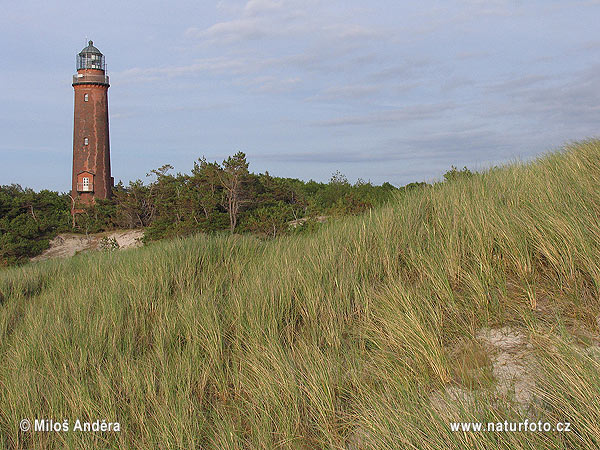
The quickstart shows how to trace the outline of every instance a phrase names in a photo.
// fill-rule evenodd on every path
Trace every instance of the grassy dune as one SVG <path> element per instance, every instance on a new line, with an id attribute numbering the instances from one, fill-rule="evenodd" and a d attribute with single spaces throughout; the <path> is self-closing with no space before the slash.
<path id="1" fill-rule="evenodd" d="M 600 358 L 597 351 L 600 322 L 600 141 L 586 141 L 528 164 L 515 164 L 404 195 L 390 205 L 366 215 L 328 224 L 312 235 L 287 237 L 267 242 L 244 236 L 198 236 L 116 253 L 84 254 L 68 260 L 56 260 L 0 271 L 0 447 L 10 449 L 323 449 L 600 448 Z M 496 391 L 491 356 L 476 336 L 482 328 L 508 327 L 525 333 L 535 365 L 535 401 L 525 407 Z M 571 433 L 451 433 L 449 421 L 524 421 L 571 422 Z M 24 418 L 69 419 L 119 421 L 121 432 L 20 432 L 19 421 Z M 454 389 L 466 394 L 469 401 L 444 394 Z"/>

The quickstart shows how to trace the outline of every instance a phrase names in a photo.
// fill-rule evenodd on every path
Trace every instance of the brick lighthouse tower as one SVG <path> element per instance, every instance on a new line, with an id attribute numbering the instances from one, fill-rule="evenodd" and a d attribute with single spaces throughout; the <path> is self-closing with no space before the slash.
<path id="1" fill-rule="evenodd" d="M 109 78 L 106 74 L 104 55 L 89 40 L 89 45 L 82 50 L 77 56 L 77 74 L 73 76 L 74 98 L 73 170 L 72 175 L 72 197 L 83 205 L 91 205 L 96 198 L 103 199 L 110 197 L 113 180 L 111 176 L 109 139 L 108 98 Z"/>

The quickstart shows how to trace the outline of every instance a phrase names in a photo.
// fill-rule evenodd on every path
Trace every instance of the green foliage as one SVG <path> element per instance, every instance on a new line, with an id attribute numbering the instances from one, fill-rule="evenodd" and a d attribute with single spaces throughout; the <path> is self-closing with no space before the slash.
<path id="1" fill-rule="evenodd" d="M 156 178 L 146 186 L 139 180 L 126 187 L 120 185 L 115 188 L 113 200 L 117 212 L 113 222 L 115 226 L 132 228 L 146 227 L 144 240 L 148 242 L 201 232 L 210 233 L 224 230 L 256 233 L 262 236 L 276 236 L 294 231 L 287 223 L 302 218 L 322 216 L 338 216 L 358 214 L 371 208 L 389 201 L 398 190 L 388 183 L 378 187 L 360 180 L 353 186 L 341 172 L 334 173 L 329 183 L 305 182 L 297 179 L 274 177 L 267 173 L 255 174 L 248 171 L 249 165 L 243 152 L 239 152 L 220 163 L 207 161 L 204 157 L 196 161 L 190 175 L 182 174 L 172 175 L 167 172 L 173 167 L 166 165 L 149 173 Z M 306 231 L 315 225 L 301 227 Z"/>
<path id="2" fill-rule="evenodd" d="M 246 221 L 246 230 L 259 234 L 274 237 L 287 231 L 289 227 L 286 222 L 293 220 L 292 206 L 280 201 L 269 206 L 264 206 L 252 211 Z"/>
<path id="3" fill-rule="evenodd" d="M 204 219 L 205 226 L 213 220 L 222 196 L 221 191 L 220 176 L 221 168 L 216 162 L 210 163 L 203 157 L 193 164 L 194 166 L 190 180 L 191 199 L 194 211 L 193 215 L 195 222 Z"/>
<path id="4" fill-rule="evenodd" d="M 411 190 L 423 188 L 427 186 L 427 183 L 423 182 L 413 182 L 408 184 L 403 187 L 403 191 L 409 191 Z M 384 187 L 388 187 L 385 185 L 389 185 L 389 183 L 385 183 L 381 186 Z"/>
<path id="5" fill-rule="evenodd" d="M 460 179 L 468 178 L 474 175 L 466 166 L 459 170 L 454 166 L 451 166 L 451 170 L 447 171 L 444 175 L 445 181 L 449 182 Z"/>
<path id="6" fill-rule="evenodd" d="M 60 232 L 69 230 L 71 222 L 70 211 L 71 203 L 68 196 L 45 190 L 37 193 L 30 189 L 24 189 L 15 184 L 8 186 L 0 186 L 0 265 L 6 265 L 23 263 L 29 258 L 38 254 L 48 247 L 48 241 Z"/>
<path id="7" fill-rule="evenodd" d="M 155 212 L 155 208 L 151 202 L 153 185 L 146 186 L 140 179 L 130 182 L 128 187 L 123 186 L 120 182 L 113 190 L 113 200 L 116 205 L 116 211 L 114 219 L 116 225 L 123 228 L 138 228 L 147 226 L 152 222 Z"/>
<path id="8" fill-rule="evenodd" d="M 99 232 L 113 229 L 117 226 L 116 214 L 117 206 L 113 200 L 96 199 L 93 205 L 81 205 L 77 208 L 81 211 L 75 215 L 75 225 L 74 230 L 86 234 Z"/>

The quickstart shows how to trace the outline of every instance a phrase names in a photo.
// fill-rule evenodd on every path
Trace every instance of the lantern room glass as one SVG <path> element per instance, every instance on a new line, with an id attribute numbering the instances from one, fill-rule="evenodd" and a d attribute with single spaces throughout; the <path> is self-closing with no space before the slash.
<path id="1" fill-rule="evenodd" d="M 104 55 L 99 54 L 81 53 L 77 55 L 77 70 L 86 69 L 90 69 L 105 70 L 105 62 Z"/>

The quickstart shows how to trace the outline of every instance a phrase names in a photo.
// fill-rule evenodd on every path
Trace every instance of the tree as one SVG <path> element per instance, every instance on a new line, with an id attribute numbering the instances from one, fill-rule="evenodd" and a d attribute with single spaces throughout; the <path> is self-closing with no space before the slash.
<path id="1" fill-rule="evenodd" d="M 233 233 L 237 224 L 238 214 L 242 205 L 248 202 L 245 196 L 245 184 L 249 175 L 248 168 L 249 164 L 246 160 L 246 156 L 243 152 L 239 152 L 223 161 L 223 169 L 219 172 L 219 176 L 224 192 L 224 199 L 223 206 L 229 214 L 230 224 L 230 232 Z"/>
<path id="2" fill-rule="evenodd" d="M 120 226 L 128 228 L 144 227 L 149 225 L 152 221 L 155 212 L 155 208 L 151 200 L 151 187 L 145 186 L 141 180 L 138 180 L 130 182 L 128 187 L 124 187 L 121 183 L 113 189 L 114 198 L 117 206 L 116 211 L 116 223 Z"/>
<path id="3" fill-rule="evenodd" d="M 330 180 L 330 185 L 338 185 L 349 186 L 349 182 L 346 176 L 338 170 L 332 175 L 332 176 Z"/>
<path id="4" fill-rule="evenodd" d="M 209 164 L 204 157 L 198 159 L 198 162 L 194 162 L 194 168 L 192 169 L 191 186 L 194 191 L 197 203 L 201 208 L 206 220 L 209 221 L 214 211 L 219 203 L 220 195 L 220 179 L 219 175 L 222 170 L 218 163 L 214 162 Z"/>

